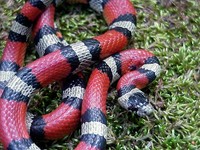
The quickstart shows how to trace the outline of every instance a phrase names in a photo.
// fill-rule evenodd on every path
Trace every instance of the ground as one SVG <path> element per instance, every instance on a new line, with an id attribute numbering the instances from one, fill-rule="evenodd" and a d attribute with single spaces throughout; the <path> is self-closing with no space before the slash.
<path id="1" fill-rule="evenodd" d="M 109 133 L 109 138 L 107 144 L 107 149 L 112 150 L 151 149 L 155 150 L 160 149 L 175 149 L 180 150 L 185 149 L 195 150 L 200 149 L 200 65 L 199 61 L 200 57 L 200 53 L 199 49 L 200 45 L 200 10 L 199 12 L 200 2 L 193 0 L 154 0 L 146 1 L 132 0 L 137 11 L 137 29 L 134 37 L 127 47 L 142 48 L 147 49 L 154 53 L 160 60 L 162 68 L 162 72 L 159 78 L 144 90 L 150 101 L 155 106 L 156 111 L 152 116 L 145 118 L 139 118 L 135 115 L 122 109 L 116 102 L 116 95 L 111 93 L 108 98 L 107 107 L 108 111 L 107 114 Z M 56 16 L 56 21 L 66 40 L 70 43 L 98 35 L 106 31 L 107 27 L 102 17 L 86 7 L 81 5 L 69 6 L 66 4 L 58 8 Z M 29 109 L 35 114 L 43 114 L 49 112 L 59 104 L 58 100 L 61 96 L 59 88 L 55 83 L 39 91 L 34 97 Z M 0 0 L 0 52 L 3 50 L 10 26 L 12 21 L 24 2 L 23 0 L 12 0 L 4 1 Z M 79 140 L 80 130 L 77 130 L 75 133 L 57 141 L 42 143 L 44 149 L 52 150 L 73 149 Z M 34 49 L 29 46 L 27 54 L 25 64 L 37 58 Z"/>

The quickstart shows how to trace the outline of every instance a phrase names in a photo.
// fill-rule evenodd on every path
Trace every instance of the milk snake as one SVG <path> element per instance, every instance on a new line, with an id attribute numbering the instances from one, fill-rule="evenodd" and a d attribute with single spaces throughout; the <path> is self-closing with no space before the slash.
<path id="1" fill-rule="evenodd" d="M 76 149 L 105 149 L 107 128 L 106 125 L 106 99 L 109 85 L 119 79 L 121 75 L 125 74 L 119 81 L 117 87 L 119 97 L 118 101 L 125 109 L 136 112 L 140 116 L 148 115 L 152 111 L 152 107 L 140 89 L 144 87 L 155 79 L 159 74 L 160 68 L 158 59 L 151 53 L 144 50 L 128 50 L 118 53 L 128 44 L 128 40 L 132 37 L 136 23 L 135 10 L 132 4 L 129 0 L 74 0 L 73 2 L 87 3 L 96 11 L 103 14 L 106 21 L 109 26 L 109 30 L 103 34 L 96 37 L 68 45 L 66 45 L 55 35 L 53 21 L 39 21 L 34 29 L 36 46 L 40 55 L 42 57 L 22 68 L 25 51 L 27 47 L 27 43 L 34 21 L 47 9 L 49 10 L 54 9 L 53 5 L 57 5 L 61 1 L 54 1 L 52 6 L 52 0 L 31 0 L 26 2 L 17 16 L 11 28 L 1 61 L 0 70 L 0 87 L 1 91 L 0 108 L 0 139 L 5 149 L 22 149 L 35 150 L 40 148 L 35 145 L 31 139 L 26 126 L 26 111 L 30 96 L 37 89 L 45 86 L 55 81 L 58 81 L 70 75 L 75 74 L 94 63 L 95 61 L 106 58 L 96 66 L 91 75 L 83 98 L 82 107 L 76 105 L 74 98 L 78 98 L 78 102 L 81 106 L 81 97 L 78 91 L 78 96 L 71 93 L 73 89 L 82 91 L 82 84 L 73 85 L 74 88 L 70 87 L 72 83 L 67 83 L 67 89 L 63 91 L 67 98 L 73 100 L 64 102 L 58 107 L 64 107 L 66 110 L 70 108 L 73 112 L 69 118 L 77 124 L 81 112 L 81 140 Z M 35 119 L 31 125 L 31 134 L 34 138 L 41 134 L 44 138 L 51 139 L 58 138 L 47 131 L 48 126 L 52 131 L 56 125 L 49 127 L 45 116 Z M 34 131 L 34 126 L 38 123 L 43 125 L 41 129 Z M 54 111 L 54 115 L 48 115 L 53 116 L 63 114 L 62 109 L 58 111 Z M 61 120 L 65 125 L 65 133 L 69 132 L 66 128 L 66 120 Z M 75 80 L 83 79 L 79 76 L 74 75 Z M 77 119 L 72 117 L 77 115 Z"/>

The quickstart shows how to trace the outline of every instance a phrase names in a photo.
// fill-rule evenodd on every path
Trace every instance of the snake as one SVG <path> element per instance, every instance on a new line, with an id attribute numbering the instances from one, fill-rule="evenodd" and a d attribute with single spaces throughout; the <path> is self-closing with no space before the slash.
<path id="1" fill-rule="evenodd" d="M 53 140 L 62 138 L 67 135 L 73 132 L 79 124 L 80 120 L 80 116 L 81 104 L 83 99 L 83 95 L 85 90 L 85 81 L 83 80 L 83 76 L 79 71 L 79 74 L 74 74 L 64 80 L 62 90 L 62 102 L 57 109 L 48 114 L 42 116 L 36 117 L 29 113 L 28 112 L 27 118 L 28 130 L 30 133 L 31 137 L 37 141 L 40 140 Z M 36 49 L 40 57 L 48 54 L 58 49 L 62 49 L 65 46 L 69 45 L 63 38 L 61 33 L 54 22 L 55 9 L 54 5 L 50 5 L 43 13 L 39 18 L 33 28 L 33 37 Z M 39 46 L 41 42 L 42 41 L 43 46 Z"/>
<path id="2" fill-rule="evenodd" d="M 122 51 L 128 43 L 133 35 L 136 24 L 136 12 L 132 3 L 128 0 L 75 0 L 70 2 L 87 4 L 97 12 L 103 14 L 108 26 L 108 31 L 95 37 L 67 45 L 54 34 L 53 21 L 47 22 L 40 22 L 34 28 L 36 48 L 41 57 L 25 66 L 23 66 L 24 55 L 27 48 L 28 42 L 34 23 L 44 12 L 52 9 L 62 1 L 40 0 L 30 0 L 25 3 L 12 25 L 9 34 L 3 53 L 0 66 L 0 140 L 3 145 L 4 149 L 15 150 L 39 150 L 40 148 L 33 142 L 33 138 L 42 132 L 44 138 L 55 139 L 53 134 L 57 134 L 55 125 L 50 127 L 54 132 L 47 133 L 46 127 L 49 127 L 44 116 L 36 118 L 30 126 L 29 132 L 26 121 L 27 107 L 31 96 L 35 90 L 44 87 L 53 82 L 61 80 L 71 75 L 77 79 L 82 79 L 81 75 L 75 76 L 83 69 L 92 65 L 97 61 L 102 60 L 94 69 L 91 74 L 85 90 L 80 84 L 71 86 L 74 80 L 71 83 L 67 82 L 66 87 L 63 91 L 64 98 L 70 98 L 58 107 L 63 107 L 73 109 L 76 107 L 74 97 L 79 98 L 78 103 L 82 107 L 77 109 L 77 116 L 81 117 L 81 135 L 80 142 L 75 149 L 78 150 L 97 150 L 106 148 L 107 129 L 106 116 L 106 102 L 109 86 L 119 79 L 117 86 L 118 96 L 118 101 L 122 107 L 141 116 L 149 115 L 153 109 L 146 97 L 144 93 L 140 90 L 153 81 L 160 73 L 161 68 L 158 59 L 151 53 L 145 50 L 139 49 L 131 49 Z M 42 124 L 42 129 L 33 131 L 34 127 L 37 123 Z M 60 111 L 54 111 L 50 116 L 60 115 L 62 109 L 56 108 Z M 68 120 L 79 120 L 80 118 L 73 118 L 73 112 Z M 77 91 L 77 89 L 82 91 L 77 92 L 78 96 L 74 96 L 73 90 Z M 85 91 L 84 95 L 80 97 L 80 93 Z"/>

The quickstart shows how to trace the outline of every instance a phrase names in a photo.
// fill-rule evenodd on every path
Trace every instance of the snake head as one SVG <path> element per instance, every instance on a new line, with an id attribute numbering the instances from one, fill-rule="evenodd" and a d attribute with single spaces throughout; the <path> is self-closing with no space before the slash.
<path id="1" fill-rule="evenodd" d="M 118 92 L 119 97 L 118 100 L 119 104 L 124 108 L 129 111 L 134 112 L 139 116 L 142 117 L 149 116 L 154 110 L 153 106 L 149 103 L 148 99 L 147 99 L 142 91 L 136 88 L 135 88 L 130 91 L 126 93 L 121 93 L 120 91 L 120 93 Z"/>

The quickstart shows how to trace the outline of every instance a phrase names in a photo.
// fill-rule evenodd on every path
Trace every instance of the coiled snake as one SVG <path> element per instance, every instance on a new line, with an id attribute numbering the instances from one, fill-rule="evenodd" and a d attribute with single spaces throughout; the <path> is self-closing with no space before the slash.
<path id="1" fill-rule="evenodd" d="M 144 50 L 139 50 L 133 49 L 122 51 L 124 47 L 128 44 L 128 40 L 132 37 L 136 23 L 135 10 L 132 4 L 129 0 L 77 0 L 71 1 L 88 4 L 97 12 L 102 13 L 109 27 L 108 31 L 101 35 L 75 43 L 69 45 L 56 35 L 53 18 L 55 6 L 62 1 L 40 0 L 30 0 L 25 3 L 12 25 L 0 64 L 0 92 L 1 96 L 0 103 L 0 139 L 5 149 L 20 150 L 20 149 L 35 150 L 40 148 L 33 143 L 32 139 L 36 138 L 55 139 L 60 138 L 71 132 L 75 129 L 81 118 L 81 138 L 80 142 L 76 148 L 81 150 L 90 149 L 105 149 L 107 129 L 106 124 L 106 99 L 109 86 L 123 75 L 119 81 L 117 87 L 120 105 L 126 109 L 134 112 L 140 116 L 144 116 L 149 114 L 154 110 L 140 89 L 144 87 L 155 79 L 160 74 L 160 67 L 158 59 L 151 53 Z M 70 75 L 71 77 L 70 82 L 65 83 L 63 91 L 63 101 L 58 108 L 49 114 L 39 117 L 34 118 L 31 123 L 26 123 L 26 117 L 27 105 L 31 96 L 34 91 L 51 83 L 65 78 Z M 38 54 L 42 57 L 23 67 L 22 66 L 27 44 L 31 31 L 33 31 L 34 40 Z M 94 69 L 87 84 L 86 91 L 84 87 L 82 75 L 75 75 L 80 71 L 96 62 L 98 60 L 103 60 Z M 37 20 L 37 23 L 33 23 Z"/>

